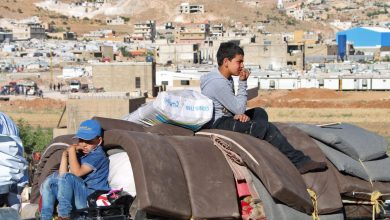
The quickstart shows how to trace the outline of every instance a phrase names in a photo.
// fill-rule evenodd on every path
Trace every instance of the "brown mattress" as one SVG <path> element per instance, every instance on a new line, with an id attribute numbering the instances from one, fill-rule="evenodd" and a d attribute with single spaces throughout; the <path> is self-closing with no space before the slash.
<path id="1" fill-rule="evenodd" d="M 131 131 L 146 132 L 155 133 L 163 135 L 174 135 L 193 136 L 194 132 L 191 130 L 187 129 L 177 126 L 169 124 L 165 124 L 165 123 L 149 127 L 145 127 L 141 125 L 128 121 L 116 119 L 107 118 L 99 117 L 93 117 L 92 119 L 99 121 L 103 130 L 106 131 L 115 129 Z"/>
<path id="2" fill-rule="evenodd" d="M 233 175 L 229 167 L 222 154 L 213 145 L 209 138 L 174 136 L 164 136 L 141 132 L 134 132 L 119 130 L 113 130 L 106 132 L 105 137 L 106 147 L 115 146 L 120 146 L 128 153 L 133 169 L 139 202 L 138 208 L 148 213 L 170 218 L 181 219 L 187 219 L 191 217 L 195 219 L 214 218 L 220 218 L 233 219 L 239 217 L 239 213 Z"/>
<path id="3" fill-rule="evenodd" d="M 267 142 L 248 135 L 230 131 L 213 129 L 209 130 L 200 130 L 203 132 L 221 135 L 222 139 L 230 144 L 233 151 L 234 151 L 240 155 L 247 165 L 249 169 L 253 171 L 274 198 L 295 209 L 309 214 L 313 211 L 313 206 L 306 188 L 306 185 L 298 171 L 290 161 L 278 150 Z M 244 151 L 248 152 L 253 156 L 257 163 Z M 235 144 L 232 141 L 236 142 L 244 148 L 244 150 L 239 147 Z M 199 131 L 196 135 L 203 136 L 208 134 L 202 134 Z M 226 138 L 231 138 L 231 142 Z"/>
<path id="4" fill-rule="evenodd" d="M 343 206 L 342 203 L 340 194 L 336 179 L 332 171 L 329 169 L 322 172 L 310 172 L 303 175 L 302 176 L 306 184 L 307 188 L 311 189 L 316 192 L 317 199 L 318 203 L 318 208 L 319 214 L 327 214 L 336 212 L 341 210 Z M 313 160 L 318 161 L 325 162 L 327 161 L 326 157 L 321 150 L 313 140 L 308 135 L 297 128 L 286 124 L 282 124 L 278 123 L 277 126 L 290 143 L 297 149 L 302 151 L 306 155 L 310 156 Z"/>

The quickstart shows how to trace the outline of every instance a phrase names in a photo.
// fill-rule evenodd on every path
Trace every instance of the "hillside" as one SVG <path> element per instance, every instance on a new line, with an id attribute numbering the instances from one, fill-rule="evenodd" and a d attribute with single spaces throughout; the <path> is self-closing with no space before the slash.
<path id="1" fill-rule="evenodd" d="M 41 1 L 39 0 L 0 0 L 1 4 L 0 5 L 0 17 L 5 18 L 23 19 L 26 18 L 39 14 L 38 10 L 35 6 L 35 3 Z"/>
<path id="2" fill-rule="evenodd" d="M 240 21 L 245 25 L 251 25 L 259 21 L 269 20 L 270 22 L 265 29 L 270 32 L 290 31 L 298 29 L 315 31 L 320 30 L 324 32 L 332 32 L 332 30 L 322 24 L 311 22 L 300 22 L 288 17 L 276 9 L 276 0 L 264 0 L 256 5 L 251 5 L 235 0 L 190 0 L 185 2 L 203 4 L 205 9 L 205 13 L 198 15 L 179 15 L 177 8 L 184 1 L 178 0 L 153 0 L 149 1 L 131 0 L 112 0 L 110 4 L 106 5 L 100 9 L 87 11 L 76 7 L 70 7 L 69 3 L 81 1 L 75 0 L 41 1 L 42 0 L 1 0 L 0 13 L 2 17 L 20 19 L 36 15 L 40 17 L 43 22 L 49 22 L 56 25 L 59 28 L 72 30 L 80 34 L 93 30 L 104 28 L 114 29 L 119 33 L 131 33 L 133 23 L 139 21 L 150 20 L 156 20 L 159 25 L 165 22 L 182 22 L 201 21 L 208 20 L 214 23 L 222 23 L 226 25 L 232 24 L 235 21 Z M 117 15 L 129 18 L 130 22 L 126 25 L 116 26 L 106 26 L 104 21 L 106 17 L 116 17 Z"/>

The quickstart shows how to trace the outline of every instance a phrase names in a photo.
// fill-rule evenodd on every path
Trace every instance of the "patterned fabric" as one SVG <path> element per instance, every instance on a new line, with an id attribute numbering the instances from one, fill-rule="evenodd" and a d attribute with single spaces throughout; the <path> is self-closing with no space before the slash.
<path id="1" fill-rule="evenodd" d="M 20 195 L 24 186 L 28 184 L 28 163 L 23 156 L 24 150 L 22 142 L 19 136 L 19 131 L 17 127 L 13 121 L 8 116 L 1 112 L 0 113 L 0 194 L 8 194 L 8 203 L 13 209 L 19 210 L 21 206 L 21 202 Z"/>
<path id="2" fill-rule="evenodd" d="M 17 127 L 14 122 L 13 122 L 11 118 L 10 118 L 2 112 L 0 112 L 0 134 L 12 136 L 19 136 L 19 131 Z"/>

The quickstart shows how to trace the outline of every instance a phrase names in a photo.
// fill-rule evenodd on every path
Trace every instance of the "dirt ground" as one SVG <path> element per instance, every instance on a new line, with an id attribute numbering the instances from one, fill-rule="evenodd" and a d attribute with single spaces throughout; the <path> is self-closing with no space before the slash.
<path id="1" fill-rule="evenodd" d="M 262 107 L 266 109 L 269 116 L 269 121 L 286 122 L 299 122 L 315 124 L 322 124 L 340 122 L 351 123 L 362 127 L 366 129 L 384 136 L 390 141 L 390 92 L 386 91 L 336 91 L 324 89 L 300 89 L 296 90 L 286 90 L 260 91 L 259 96 L 247 102 L 249 107 Z"/>
<path id="2" fill-rule="evenodd" d="M 384 91 L 336 91 L 324 89 L 300 89 L 296 90 L 283 90 L 261 91 L 258 97 L 249 101 L 248 105 L 251 107 L 257 106 L 279 108 L 390 108 L 390 92 Z"/>
<path id="3" fill-rule="evenodd" d="M 62 113 L 65 106 L 65 101 L 48 98 L 43 99 L 30 97 L 15 97 L 8 101 L 0 101 L 0 107 L 1 111 L 7 114 L 16 121 L 20 119 L 26 120 L 27 122 L 36 127 L 39 126 L 47 128 L 52 128 L 56 127 L 60 118 Z"/>

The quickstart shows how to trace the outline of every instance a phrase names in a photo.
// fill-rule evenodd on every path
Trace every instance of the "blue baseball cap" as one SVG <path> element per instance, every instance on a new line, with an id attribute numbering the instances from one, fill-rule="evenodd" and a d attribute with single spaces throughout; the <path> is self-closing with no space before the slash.
<path id="1" fill-rule="evenodd" d="M 102 130 L 100 125 L 98 121 L 94 120 L 86 120 L 81 123 L 79 128 L 76 134 L 76 137 L 83 140 L 91 140 L 99 136 L 101 136 Z"/>

